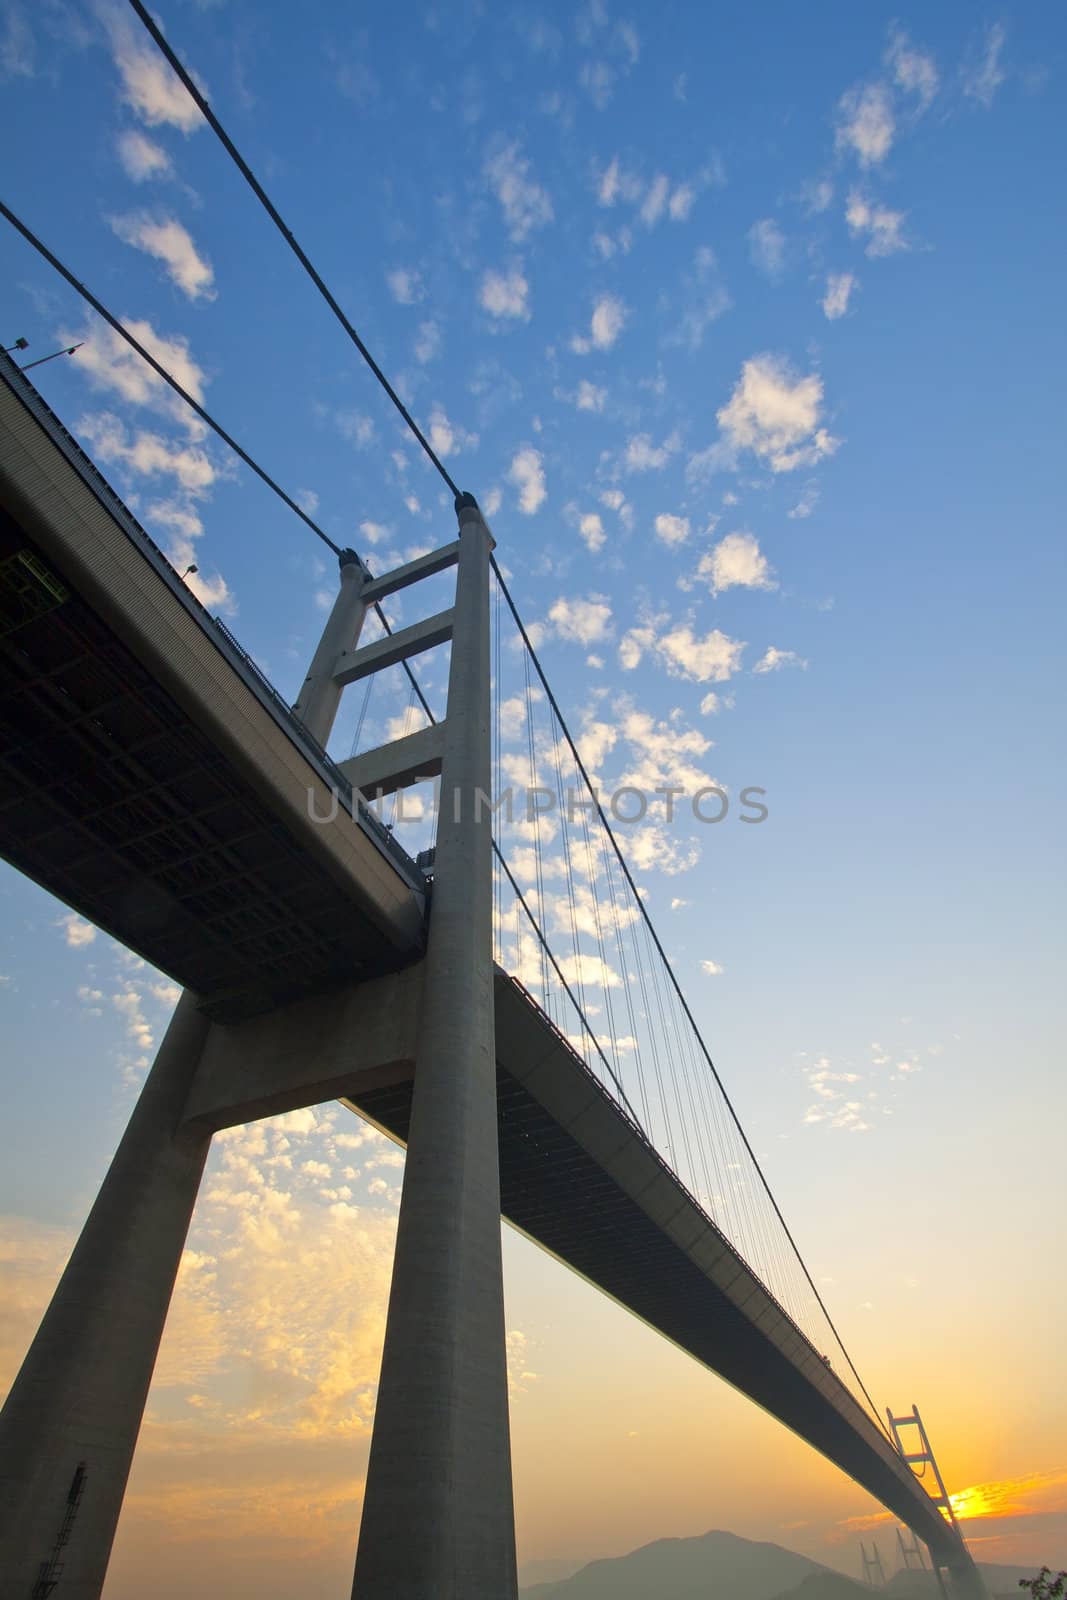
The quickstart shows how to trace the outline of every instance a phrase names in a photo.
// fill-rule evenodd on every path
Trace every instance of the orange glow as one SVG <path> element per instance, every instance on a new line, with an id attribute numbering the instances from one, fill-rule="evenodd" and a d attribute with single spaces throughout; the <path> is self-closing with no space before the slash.
<path id="1" fill-rule="evenodd" d="M 971 1486 L 950 1496 L 953 1511 L 958 1519 L 967 1521 L 991 1517 L 1016 1517 L 1055 1513 L 1067 1510 L 1067 1469 Z"/>
<path id="2" fill-rule="evenodd" d="M 1067 1469 L 973 1485 L 949 1496 L 957 1520 L 970 1522 L 985 1518 L 1008 1518 L 1046 1515 L 1067 1512 Z M 837 1525 L 849 1535 L 873 1531 L 895 1520 L 889 1511 L 874 1511 L 844 1519 Z"/>

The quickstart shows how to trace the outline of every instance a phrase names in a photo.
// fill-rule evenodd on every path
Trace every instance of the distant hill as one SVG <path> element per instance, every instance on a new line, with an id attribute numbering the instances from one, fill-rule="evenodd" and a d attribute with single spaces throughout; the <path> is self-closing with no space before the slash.
<path id="1" fill-rule="evenodd" d="M 620 1557 L 593 1561 L 566 1579 L 522 1588 L 520 1600 L 871 1600 L 872 1589 L 827 1567 L 774 1544 L 750 1541 L 727 1532 L 713 1531 L 702 1536 L 658 1540 Z M 887 1584 L 887 1600 L 941 1600 L 932 1572 L 898 1572 Z M 992 1596 L 1015 1596 L 1019 1577 L 1033 1575 L 1030 1569 L 984 1564 L 979 1567 Z"/>
<path id="2" fill-rule="evenodd" d="M 868 1586 L 830 1569 L 819 1568 L 803 1579 L 801 1583 L 787 1592 L 778 1600 L 871 1600 L 871 1591 Z"/>
<path id="3" fill-rule="evenodd" d="M 658 1540 L 621 1557 L 593 1561 L 569 1578 L 521 1590 L 522 1600 L 775 1600 L 791 1591 L 799 1591 L 808 1577 L 835 1579 L 839 1576 L 817 1563 L 773 1544 L 749 1541 L 727 1532 L 714 1531 L 694 1538 Z M 838 1580 L 850 1590 L 803 1590 L 796 1600 L 859 1600 L 860 1585 Z"/>
<path id="4" fill-rule="evenodd" d="M 991 1596 L 1017 1596 L 1019 1592 L 1019 1579 L 1034 1577 L 1040 1565 L 1021 1567 L 988 1563 L 978 1563 L 979 1570 Z M 932 1596 L 940 1597 L 933 1573 L 928 1571 L 922 1573 L 902 1570 L 896 1573 L 889 1581 L 887 1589 L 893 1600 L 928 1600 Z"/>

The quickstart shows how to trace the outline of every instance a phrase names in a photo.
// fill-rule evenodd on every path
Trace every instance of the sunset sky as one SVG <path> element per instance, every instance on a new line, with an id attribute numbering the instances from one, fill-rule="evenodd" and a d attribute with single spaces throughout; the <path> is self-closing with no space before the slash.
<path id="1" fill-rule="evenodd" d="M 631 843 L 650 910 L 791 1226 L 876 1402 L 901 1412 L 918 1402 L 978 1560 L 1067 1567 L 1062 1028 L 1063 508 L 1064 12 L 1049 5 L 969 6 L 451 3 L 386 8 L 163 0 L 157 12 L 235 138 L 463 486 L 477 493 L 568 720 L 598 750 L 607 782 L 633 771 L 766 789 L 765 825 L 657 826 Z M 327 1105 L 218 1136 L 188 1243 L 108 1579 L 106 1598 L 316 1600 L 348 1593 L 372 1417 L 403 1155 L 341 1107 Z M 455 534 L 450 504 L 125 3 L 0 0 L 4 198 L 324 525 L 381 570 Z M 709 1373 L 507 1229 L 504 1240 L 519 1557 L 528 1583 L 660 1537 L 722 1529 L 779 1542 L 859 1575 L 858 1539 L 875 1537 L 891 1565 L 894 1526 L 866 1494 Z M 0 870 L 0 1012 L 5 1158 L 0 1168 L 0 1387 L 14 1374 L 107 1164 L 177 996 L 174 986 L 6 867 Z M 333 594 L 327 551 L 172 403 L 10 228 L 0 232 L 5 344 L 28 337 L 27 360 L 82 338 L 85 348 L 30 375 L 135 513 L 291 700 Z M 371 700 L 362 742 L 379 742 L 405 713 L 406 690 L 390 680 Z M 348 756 L 360 705 L 350 692 L 331 749 Z"/>

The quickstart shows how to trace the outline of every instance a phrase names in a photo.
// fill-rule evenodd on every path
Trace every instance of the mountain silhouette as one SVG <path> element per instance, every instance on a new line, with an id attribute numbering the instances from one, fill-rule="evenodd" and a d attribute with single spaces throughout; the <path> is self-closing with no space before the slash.
<path id="1" fill-rule="evenodd" d="M 521 1600 L 872 1600 L 871 1588 L 828 1567 L 772 1543 L 750 1541 L 725 1531 L 712 1531 L 697 1537 L 660 1539 L 619 1557 L 594 1560 L 566 1579 L 536 1584 L 520 1591 Z M 901 1572 L 890 1579 L 883 1593 L 887 1600 L 941 1600 L 933 1572 Z M 980 1568 L 991 1596 L 1014 1600 L 1019 1577 L 1028 1575 L 1028 1569 L 983 1564 Z"/>
<path id="2" fill-rule="evenodd" d="M 622 1557 L 594 1560 L 569 1578 L 522 1589 L 522 1600 L 774 1600 L 800 1587 L 808 1577 L 827 1577 L 858 1591 L 863 1586 L 852 1584 L 818 1563 L 773 1544 L 753 1542 L 724 1531 L 712 1531 L 700 1537 L 659 1539 Z M 826 1600 L 860 1600 L 837 1589 L 825 1593 Z M 803 1600 L 825 1600 L 820 1592 L 804 1589 Z"/>

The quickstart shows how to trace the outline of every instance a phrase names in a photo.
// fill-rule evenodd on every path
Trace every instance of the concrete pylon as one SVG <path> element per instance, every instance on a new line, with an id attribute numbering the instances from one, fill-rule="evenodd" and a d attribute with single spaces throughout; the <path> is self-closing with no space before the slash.
<path id="1" fill-rule="evenodd" d="M 408 1146 L 382 1365 L 353 1590 L 358 1600 L 507 1600 L 517 1593 L 503 1301 L 492 967 L 492 813 L 476 805 L 478 790 L 488 796 L 490 780 L 489 530 L 471 496 L 456 501 L 461 532 L 433 888 Z"/>
<path id="2" fill-rule="evenodd" d="M 187 992 L 180 1000 L 102 1187 L 0 1416 L 0 1594 L 15 1600 L 52 1592 L 44 1587 L 54 1552 L 62 1562 L 62 1600 L 99 1600 L 130 1466 L 171 1295 L 210 1142 L 210 1134 L 192 1128 L 176 1132 L 210 1024 Z M 66 1521 L 68 1537 L 60 1552 L 56 1544 Z"/>
<path id="3" fill-rule="evenodd" d="M 330 735 L 343 691 L 334 675 L 342 653 L 354 650 L 361 632 L 366 610 L 362 597 L 362 590 L 367 577 L 366 569 L 354 551 L 347 549 L 340 552 L 340 587 L 298 697 L 292 709 L 318 743 L 325 748 Z"/>
<path id="4" fill-rule="evenodd" d="M 966 1558 L 961 1562 L 950 1564 L 948 1568 L 952 1600 L 990 1600 L 989 1592 L 978 1566 L 967 1553 Z"/>

